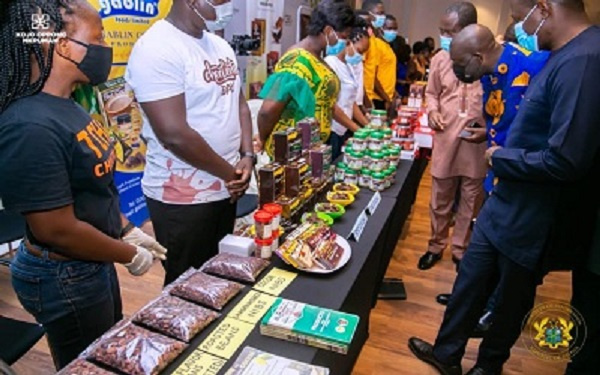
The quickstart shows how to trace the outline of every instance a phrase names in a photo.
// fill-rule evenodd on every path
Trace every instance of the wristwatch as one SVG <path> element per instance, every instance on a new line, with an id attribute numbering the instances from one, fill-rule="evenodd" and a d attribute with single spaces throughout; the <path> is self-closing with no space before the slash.
<path id="1" fill-rule="evenodd" d="M 136 227 L 132 222 L 129 222 L 125 227 L 121 229 L 120 237 L 121 239 L 124 237 L 132 230 Z"/>
<path id="2" fill-rule="evenodd" d="M 255 154 L 252 152 L 246 152 L 242 151 L 241 153 L 240 151 L 240 155 L 242 159 L 245 158 L 250 158 L 252 161 L 255 166 L 257 162 L 257 159 L 256 154 Z"/>

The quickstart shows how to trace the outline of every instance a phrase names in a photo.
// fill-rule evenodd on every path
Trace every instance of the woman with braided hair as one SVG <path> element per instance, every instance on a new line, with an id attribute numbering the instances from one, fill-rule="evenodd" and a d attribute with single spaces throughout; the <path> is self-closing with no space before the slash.
<path id="1" fill-rule="evenodd" d="M 74 86 L 81 83 L 99 84 L 107 79 L 112 63 L 112 50 L 104 41 L 101 19 L 95 9 L 84 0 L 15 0 L 3 3 L 0 12 L 0 156 L 0 195 L 6 208 L 20 213 L 26 218 L 26 236 L 11 265 L 12 284 L 22 305 L 45 328 L 55 365 L 59 369 L 65 366 L 94 340 L 122 318 L 119 284 L 113 263 L 122 263 L 134 276 L 142 275 L 150 268 L 155 257 L 163 259 L 166 250 L 126 221 L 119 212 L 118 195 L 112 175 L 115 159 L 113 148 L 102 125 L 92 120 L 88 113 L 70 98 Z M 47 41 L 33 37 L 22 38 L 23 33 L 41 34 L 55 32 L 54 40 Z"/>

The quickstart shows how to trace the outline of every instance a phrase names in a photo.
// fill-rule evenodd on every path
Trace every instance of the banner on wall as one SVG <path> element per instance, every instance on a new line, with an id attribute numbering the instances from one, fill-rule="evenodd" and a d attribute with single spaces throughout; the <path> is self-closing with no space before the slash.
<path id="1" fill-rule="evenodd" d="M 106 42 L 113 47 L 113 67 L 110 78 L 120 77 L 124 75 L 126 66 L 133 46 L 139 38 L 152 24 L 161 19 L 165 18 L 172 5 L 172 0 L 90 0 L 90 3 L 98 10 L 103 23 Z"/>
<path id="2" fill-rule="evenodd" d="M 103 122 L 109 129 L 114 143 L 117 160 L 114 177 L 119 194 L 121 211 L 133 224 L 140 226 L 150 218 L 141 186 L 141 181 L 145 164 L 146 145 L 141 135 L 141 112 L 132 92 L 125 83 L 123 77 L 131 51 L 135 43 L 146 30 L 158 20 L 165 18 L 172 4 L 172 0 L 90 0 L 91 4 L 97 9 L 102 19 L 106 42 L 113 47 L 113 67 L 108 81 L 95 89 L 89 86 L 82 86 L 75 91 L 74 98 L 87 109 L 94 118 Z"/>

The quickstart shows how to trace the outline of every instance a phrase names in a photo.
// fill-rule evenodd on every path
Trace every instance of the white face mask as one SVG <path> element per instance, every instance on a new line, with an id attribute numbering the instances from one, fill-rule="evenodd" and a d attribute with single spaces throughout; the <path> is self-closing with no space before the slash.
<path id="1" fill-rule="evenodd" d="M 206 26 L 209 31 L 216 31 L 223 30 L 230 22 L 234 14 L 234 9 L 232 1 L 219 5 L 214 5 L 211 1 L 207 0 L 205 2 L 215 9 L 216 16 L 216 20 L 207 20 L 194 6 L 190 5 L 190 8 L 201 18 L 202 18 Z"/>

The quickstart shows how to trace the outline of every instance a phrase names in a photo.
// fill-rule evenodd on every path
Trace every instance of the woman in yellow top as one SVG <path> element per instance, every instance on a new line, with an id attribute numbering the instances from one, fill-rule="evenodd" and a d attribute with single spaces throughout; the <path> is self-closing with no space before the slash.
<path id="1" fill-rule="evenodd" d="M 339 79 L 322 58 L 323 54 L 336 55 L 346 48 L 346 40 L 355 22 L 355 18 L 352 8 L 346 4 L 329 1 L 324 1 L 319 4 L 313 12 L 308 27 L 308 36 L 292 47 L 282 57 L 260 94 L 264 102 L 259 112 L 258 121 L 260 137 L 268 154 L 273 155 L 272 133 L 295 126 L 298 121 L 308 117 L 315 117 L 320 123 L 322 140 L 327 141 L 331 132 L 332 119 L 338 116 L 340 111 L 334 111 L 340 87 Z"/>

